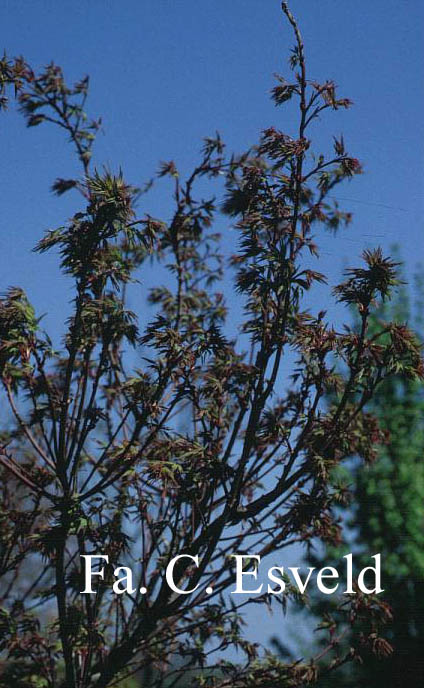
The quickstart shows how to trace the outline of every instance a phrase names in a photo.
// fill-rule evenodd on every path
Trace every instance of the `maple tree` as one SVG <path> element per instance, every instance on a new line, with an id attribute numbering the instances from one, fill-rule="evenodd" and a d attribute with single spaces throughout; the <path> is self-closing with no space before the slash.
<path id="1" fill-rule="evenodd" d="M 304 307 L 304 295 L 327 277 L 308 267 L 307 256 L 319 257 L 318 229 L 336 230 L 351 218 L 328 198 L 335 186 L 361 172 L 360 162 L 346 151 L 343 138 L 335 139 L 331 156 L 312 154 L 308 125 L 323 113 L 351 106 L 332 83 L 308 80 L 302 37 L 286 2 L 281 9 L 294 31 L 295 45 L 290 57 L 293 81 L 278 77 L 272 96 L 277 106 L 297 100 L 298 123 L 291 136 L 274 128 L 265 129 L 257 146 L 239 156 L 228 156 L 220 137 L 206 139 L 198 164 L 185 181 L 173 161 L 162 165 L 158 176 L 171 179 L 175 211 L 169 221 L 135 213 L 136 190 L 119 174 L 92 168 L 92 146 L 100 123 L 85 116 L 88 78 L 69 88 L 55 63 L 37 75 L 23 59 L 0 61 L 1 104 L 5 107 L 8 88 L 13 90 L 28 127 L 49 123 L 65 130 L 83 166 L 81 179 L 57 178 L 52 189 L 59 195 L 73 189 L 81 193 L 82 207 L 65 226 L 47 233 L 36 246 L 37 252 L 57 251 L 62 271 L 74 282 L 73 312 L 65 327 L 62 346 L 56 349 L 26 295 L 19 287 L 10 287 L 0 302 L 0 373 L 5 397 L 15 421 L 1 430 L 2 507 L 0 544 L 2 685 L 73 688 L 106 688 L 147 667 L 154 667 L 157 685 L 190 670 L 196 685 L 224 686 L 275 685 L 300 686 L 353 658 L 360 648 L 338 655 L 335 629 L 320 657 L 288 664 L 269 652 L 264 655 L 243 636 L 242 609 L 250 601 L 236 602 L 227 594 L 234 583 L 233 552 L 275 553 L 296 542 L 306 543 L 316 537 L 336 542 L 340 534 L 333 507 L 345 499 L 345 489 L 332 481 L 332 467 L 355 453 L 370 462 L 383 435 L 374 417 L 363 409 L 380 383 L 392 375 L 423 376 L 418 342 L 408 328 L 388 322 L 380 332 L 367 333 L 372 310 L 396 285 L 396 264 L 379 249 L 364 252 L 362 267 L 349 269 L 344 282 L 333 289 L 334 299 L 357 309 L 361 326 L 340 331 Z M 360 622 L 364 645 L 383 655 L 390 651 L 377 629 L 391 614 L 377 596 L 349 595 L 338 614 L 353 627 Z M 158 262 L 169 271 L 169 280 L 143 295 L 151 305 L 151 320 L 141 320 L 126 305 L 127 285 Z M 214 231 L 216 185 L 224 177 L 227 194 L 222 211 L 233 218 L 239 245 L 227 268 L 221 237 Z M 225 269 L 230 270 L 244 307 L 239 340 L 229 339 L 224 322 L 233 316 L 219 287 Z M 93 595 L 81 595 L 84 584 L 82 555 L 107 553 L 111 560 Z M 139 576 L 134 594 L 117 595 L 111 589 L 114 565 L 136 563 Z M 199 589 L 191 595 L 175 595 L 165 581 L 165 564 L 181 553 L 199 557 L 199 568 L 179 560 L 173 576 L 179 586 Z M 263 595 L 254 602 L 283 606 L 297 592 L 289 586 L 285 597 Z M 223 659 L 227 647 L 241 649 L 246 661 L 236 663 Z M 198 197 L 198 181 L 211 184 L 211 198 Z M 140 364 L 135 367 L 128 347 L 140 350 Z M 330 408 L 323 403 L 329 389 L 336 395 Z M 340 363 L 349 371 L 346 378 L 337 372 Z M 172 669 L 174 656 L 182 658 L 182 665 Z"/>

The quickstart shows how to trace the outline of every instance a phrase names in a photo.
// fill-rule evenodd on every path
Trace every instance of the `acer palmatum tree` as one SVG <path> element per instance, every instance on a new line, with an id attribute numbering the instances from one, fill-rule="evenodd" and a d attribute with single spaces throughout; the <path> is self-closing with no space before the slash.
<path id="1" fill-rule="evenodd" d="M 396 265 L 379 250 L 364 252 L 362 267 L 349 270 L 344 283 L 333 288 L 334 298 L 359 310 L 360 330 L 336 329 L 303 305 L 305 294 L 326 276 L 307 267 L 307 256 L 320 257 L 315 235 L 351 220 L 327 200 L 334 186 L 360 172 L 360 163 L 346 152 L 342 138 L 335 141 L 332 156 L 312 155 L 308 126 L 322 113 L 349 107 L 349 100 L 338 97 L 334 83 L 308 80 L 301 33 L 285 2 L 281 9 L 293 28 L 296 42 L 290 60 L 294 80 L 279 78 L 272 94 L 277 105 L 297 100 L 298 123 L 290 135 L 273 128 L 265 129 L 257 146 L 241 157 L 226 157 L 221 138 L 207 139 L 194 172 L 183 181 L 173 161 L 162 166 L 158 177 L 168 176 L 173 186 L 174 214 L 168 222 L 134 210 L 137 193 L 121 176 L 91 168 L 91 148 L 99 121 L 88 122 L 84 112 L 88 80 L 67 88 L 60 68 L 51 64 L 39 76 L 22 60 L 0 62 L 2 97 L 12 87 L 29 127 L 48 121 L 66 130 L 84 168 L 80 179 L 57 179 L 53 188 L 58 195 L 74 187 L 82 194 L 83 206 L 63 228 L 48 232 L 35 249 L 58 251 L 62 271 L 74 281 L 73 307 L 60 350 L 54 347 L 23 290 L 10 287 L 0 302 L 0 370 L 4 394 L 15 423 L 5 423 L 1 436 L 2 503 L 1 554 L 2 592 L 2 685 L 73 688 L 106 688 L 144 668 L 153 668 L 152 680 L 171 682 L 189 669 L 196 685 L 305 685 L 322 673 L 360 655 L 360 645 L 339 656 L 336 627 L 330 626 L 329 642 L 318 657 L 287 664 L 269 653 L 264 656 L 243 636 L 242 609 L 250 601 L 227 594 L 234 586 L 233 553 L 274 554 L 296 542 L 307 543 L 316 537 L 336 542 L 340 533 L 332 508 L 345 498 L 345 489 L 332 482 L 330 469 L 352 453 L 371 461 L 382 435 L 374 418 L 363 410 L 379 383 L 392 374 L 423 375 L 418 345 L 408 329 L 387 323 L 382 333 L 367 334 L 370 312 L 396 285 Z M 242 316 L 227 313 L 225 297 L 218 289 L 227 256 L 220 254 L 220 238 L 213 230 L 216 202 L 197 197 L 197 182 L 211 183 L 211 198 L 224 174 L 228 191 L 223 210 L 234 217 L 239 246 L 230 263 L 243 306 Z M 389 649 L 377 629 L 391 614 L 379 598 L 355 593 L 339 609 L 342 631 L 360 621 L 362 645 L 384 655 Z M 126 285 L 157 262 L 166 266 L 170 279 L 138 297 L 152 303 L 150 322 L 129 311 L 125 304 Z M 103 577 L 95 579 L 96 594 L 84 594 L 84 555 L 108 554 Z M 112 590 L 114 567 L 126 564 L 136 572 L 133 593 L 118 594 Z M 198 556 L 199 567 L 178 560 L 173 579 L 180 588 L 198 589 L 190 595 L 175 594 L 164 577 L 167 563 L 180 554 Z M 255 596 L 255 603 L 283 605 L 298 592 L 287 583 L 286 595 Z M 240 319 L 240 341 L 227 339 L 225 320 Z M 229 646 L 244 652 L 245 660 L 234 664 L 223 659 Z M 330 409 L 321 402 L 330 389 L 337 394 Z M 335 372 L 341 363 L 349 371 L 346 379 Z M 127 351 L 135 346 L 139 363 Z"/>

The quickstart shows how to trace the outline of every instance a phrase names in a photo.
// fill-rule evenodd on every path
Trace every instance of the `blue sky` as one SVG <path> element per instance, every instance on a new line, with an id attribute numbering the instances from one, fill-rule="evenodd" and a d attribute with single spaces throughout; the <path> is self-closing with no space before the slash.
<path id="1" fill-rule="evenodd" d="M 276 0 L 72 0 L 2 0 L 0 14 L 4 47 L 10 56 L 22 54 L 36 69 L 53 60 L 62 66 L 70 82 L 90 73 L 91 83 L 88 113 L 103 116 L 104 130 L 96 142 L 94 160 L 97 165 L 121 166 L 128 181 L 141 185 L 157 170 L 159 161 L 173 158 L 182 170 L 191 169 L 203 137 L 219 130 L 230 151 L 240 151 L 256 141 L 260 130 L 272 125 L 293 134 L 292 112 L 276 108 L 268 98 L 275 71 L 288 75 L 287 57 L 293 41 Z M 423 55 L 424 3 L 420 0 L 357 0 L 353 2 L 292 0 L 291 6 L 299 20 L 305 40 L 310 78 L 336 80 L 341 94 L 354 100 L 355 108 L 326 117 L 311 133 L 317 132 L 315 149 L 326 148 L 333 134 L 343 133 L 349 151 L 363 162 L 366 174 L 336 191 L 343 207 L 354 212 L 354 223 L 337 238 L 323 237 L 321 271 L 328 272 L 332 282 L 339 280 L 344 265 L 356 263 L 363 247 L 399 243 L 409 273 L 424 256 L 423 211 L 424 133 L 424 62 Z M 71 177 L 78 169 L 73 153 L 59 132 L 43 126 L 28 131 L 13 107 L 0 117 L 0 184 L 2 198 L 0 244 L 1 292 L 11 284 L 26 288 L 39 313 L 47 312 L 46 323 L 57 336 L 72 295 L 69 282 L 59 275 L 54 256 L 37 257 L 30 251 L 46 229 L 57 227 L 80 208 L 81 200 L 76 193 L 57 199 L 48 191 L 55 177 Z M 140 212 L 147 211 L 166 220 L 171 210 L 165 185 L 140 201 Z M 323 306 L 318 297 L 311 299 L 311 307 Z M 273 624 L 266 620 L 267 632 L 271 633 Z M 228 231 L 226 222 L 220 222 L 222 232 Z"/>
<path id="2" fill-rule="evenodd" d="M 103 115 L 104 129 L 95 146 L 95 163 L 122 167 L 128 181 L 141 185 L 156 169 L 160 160 L 173 158 L 184 171 L 195 162 L 202 137 L 220 131 L 230 150 L 241 151 L 256 140 L 260 130 L 272 124 L 290 133 L 294 127 L 290 112 L 274 107 L 268 96 L 275 70 L 287 75 L 287 54 L 293 42 L 276 0 L 128 0 L 124 1 L 2 0 L 0 11 L 3 43 L 8 55 L 22 54 L 37 68 L 52 60 L 60 64 L 71 81 L 89 72 L 91 78 L 90 115 Z M 343 264 L 354 262 L 364 246 L 400 242 L 409 270 L 424 253 L 424 240 L 422 228 L 424 139 L 422 118 L 424 73 L 422 34 L 424 26 L 424 4 L 419 0 L 375 0 L 302 2 L 293 0 L 292 7 L 300 22 L 306 43 L 310 77 L 319 79 L 332 78 L 355 104 L 353 109 L 326 117 L 315 129 L 318 144 L 328 145 L 332 135 L 343 132 L 349 151 L 364 162 L 366 174 L 338 190 L 337 197 L 355 215 L 354 224 L 337 239 L 324 237 L 322 271 L 328 270 L 333 282 L 339 279 Z M 71 296 L 68 283 L 57 272 L 54 257 L 36 257 L 29 251 L 45 230 L 62 224 L 81 205 L 77 193 L 57 200 L 48 190 L 55 176 L 69 177 L 77 170 L 72 151 L 59 132 L 44 126 L 28 130 L 13 109 L 0 118 L 0 183 L 3 197 L 0 234 L 1 290 L 11 283 L 26 287 L 39 310 L 50 313 L 45 322 L 53 327 Z M 145 209 L 166 219 L 170 211 L 167 188 L 162 187 L 141 203 L 140 212 Z"/>

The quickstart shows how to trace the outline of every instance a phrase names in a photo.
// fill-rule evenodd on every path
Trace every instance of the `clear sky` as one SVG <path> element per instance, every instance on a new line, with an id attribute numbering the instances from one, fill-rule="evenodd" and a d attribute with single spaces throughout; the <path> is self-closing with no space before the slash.
<path id="1" fill-rule="evenodd" d="M 88 73 L 92 81 L 87 110 L 93 116 L 103 115 L 104 129 L 95 146 L 94 163 L 123 169 L 128 181 L 141 185 L 153 174 L 161 160 L 173 159 L 185 171 L 195 162 L 202 137 L 219 130 L 230 150 L 240 151 L 256 141 L 260 130 L 272 125 L 292 134 L 293 122 L 284 108 L 276 109 L 268 97 L 275 71 L 288 75 L 287 58 L 293 39 L 275 0 L 2 0 L 0 8 L 1 39 L 9 56 L 22 54 L 36 69 L 53 60 L 62 66 L 70 82 Z M 424 61 L 423 56 L 424 3 L 420 0 L 292 0 L 291 5 L 299 20 L 305 40 L 310 78 L 336 80 L 341 94 L 354 100 L 354 109 L 328 116 L 316 130 L 319 144 L 342 132 L 349 151 L 363 161 L 366 174 L 339 188 L 336 194 L 345 208 L 354 212 L 354 223 L 337 238 L 324 238 L 322 272 L 328 271 L 333 282 L 339 279 L 344 265 L 356 263 L 362 248 L 399 242 L 409 272 L 424 255 L 423 214 L 424 138 Z M 71 177 L 77 169 L 72 152 L 59 132 L 45 126 L 27 130 L 12 106 L 10 112 L 0 115 L 0 156 L 1 221 L 0 243 L 1 291 L 11 284 L 25 287 L 40 313 L 48 311 L 47 324 L 58 330 L 71 297 L 70 284 L 58 274 L 53 256 L 36 257 L 30 251 L 45 229 L 59 226 L 80 207 L 81 200 L 76 193 L 57 199 L 48 190 L 55 177 Z M 139 207 L 166 220 L 171 208 L 162 191 L 153 191 L 151 199 L 144 197 Z"/>
<path id="2" fill-rule="evenodd" d="M 282 19 L 278 0 L 77 0 L 2 0 L 0 12 L 3 45 L 9 55 L 22 54 L 37 68 L 53 60 L 62 66 L 69 81 L 90 73 L 92 90 L 87 109 L 94 116 L 103 115 L 104 130 L 95 147 L 95 163 L 122 166 L 127 180 L 140 185 L 157 169 L 158 161 L 173 158 L 185 170 L 195 161 L 201 138 L 219 129 L 230 150 L 240 151 L 256 141 L 260 130 L 272 124 L 290 133 L 293 124 L 284 108 L 276 109 L 268 97 L 275 70 L 287 75 L 287 54 L 293 42 L 289 29 Z M 424 254 L 423 215 L 424 130 L 424 63 L 423 54 L 424 4 L 419 0 L 358 0 L 351 2 L 336 0 L 292 0 L 292 7 L 300 21 L 306 45 L 310 76 L 318 79 L 333 78 L 340 87 L 340 92 L 356 102 L 351 110 L 328 116 L 317 129 L 318 141 L 331 139 L 331 135 L 343 132 L 348 150 L 364 162 L 366 174 L 337 190 L 339 199 L 355 214 L 354 224 L 336 240 L 326 238 L 323 255 L 325 267 L 337 281 L 343 265 L 355 260 L 365 245 L 400 243 L 409 268 Z M 12 111 L 0 117 L 0 184 L 2 199 L 0 243 L 1 289 L 12 283 L 26 287 L 39 308 L 50 313 L 47 323 L 63 314 L 63 301 L 71 296 L 66 283 L 58 277 L 53 257 L 30 255 L 30 250 L 45 229 L 58 226 L 80 207 L 77 193 L 56 200 L 48 190 L 55 176 L 71 177 L 76 168 L 72 152 L 59 132 L 45 126 L 26 130 L 20 117 Z M 166 219 L 170 208 L 162 189 L 143 201 L 140 210 L 146 209 Z"/>

